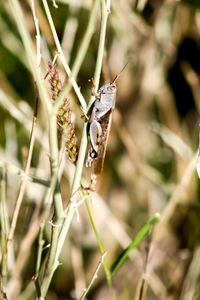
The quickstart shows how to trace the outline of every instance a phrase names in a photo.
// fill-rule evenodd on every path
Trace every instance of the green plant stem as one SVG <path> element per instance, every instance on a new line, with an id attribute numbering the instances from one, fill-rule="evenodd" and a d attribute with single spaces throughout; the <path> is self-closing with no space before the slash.
<path id="1" fill-rule="evenodd" d="M 95 82 L 96 88 L 98 88 L 100 76 L 103 57 L 104 47 L 106 32 L 106 27 L 109 10 L 106 8 L 105 1 L 102 0 L 102 4 L 101 6 L 102 12 L 100 37 L 98 50 L 97 61 L 95 71 Z M 86 128 L 87 124 L 84 124 L 81 142 L 79 154 L 71 190 L 71 198 L 79 188 L 83 167 L 87 144 L 87 139 Z M 65 210 L 65 216 L 63 224 L 60 232 L 56 251 L 55 262 L 57 262 L 62 248 L 67 234 L 72 221 L 72 219 L 77 207 L 76 203 L 73 201 L 71 201 Z M 54 272 L 54 268 L 52 268 L 50 273 L 48 273 L 48 279 L 46 276 L 46 280 L 41 283 L 41 300 L 45 297 Z M 91 98 L 89 104 L 92 102 L 93 98 Z M 42 0 L 45 1 L 47 0 Z"/>
<path id="2" fill-rule="evenodd" d="M 57 135 L 57 125 L 56 114 L 53 109 L 46 90 L 44 86 L 44 81 L 42 78 L 41 74 L 37 65 L 36 55 L 34 51 L 32 43 L 29 36 L 21 9 L 18 0 L 9 0 L 12 8 L 21 37 L 26 51 L 28 60 L 31 67 L 32 74 L 36 78 L 39 91 L 40 97 L 44 103 L 48 113 L 49 123 L 49 137 L 50 145 L 51 157 L 52 177 L 56 177 L 58 169 L 58 158 Z M 51 181 L 50 189 L 54 191 L 56 184 L 56 179 Z"/>
<path id="3" fill-rule="evenodd" d="M 39 68 L 37 65 L 37 61 L 36 56 L 32 42 L 29 35 L 22 11 L 18 0 L 8 0 L 8 1 L 13 12 L 14 17 L 20 34 L 21 36 L 27 57 L 31 70 L 33 76 L 36 80 L 39 91 L 40 97 L 48 113 L 51 112 L 52 108 L 51 101 L 50 103 L 49 98 L 46 89 L 45 90 L 44 80 L 41 73 Z"/>
<path id="4" fill-rule="evenodd" d="M 34 278 L 36 281 L 39 275 L 40 268 L 42 255 L 42 251 L 44 244 L 43 235 L 44 227 L 43 229 L 44 225 L 43 222 L 41 225 L 40 223 L 40 228 L 39 232 L 38 243 L 37 258 L 36 263 L 35 274 Z"/>
<path id="5" fill-rule="evenodd" d="M 40 97 L 44 104 L 47 110 L 48 115 L 49 127 L 49 137 L 51 157 L 51 170 L 52 174 L 49 192 L 48 193 L 48 212 L 50 209 L 52 199 L 57 182 L 58 168 L 58 158 L 57 135 L 57 125 L 56 114 L 53 109 L 47 93 L 44 86 L 44 80 L 43 80 L 39 69 L 37 66 L 37 61 L 33 46 L 28 33 L 27 29 L 21 9 L 18 0 L 9 0 L 11 8 L 12 8 L 16 21 L 25 49 L 27 56 L 31 69 L 33 75 L 36 79 L 39 91 Z M 57 213 L 61 207 L 61 197 L 56 197 L 55 203 L 55 209 Z"/>
<path id="6" fill-rule="evenodd" d="M 37 66 L 36 54 L 35 54 L 32 43 L 30 39 L 21 9 L 18 0 L 9 0 L 10 5 L 13 11 L 14 16 L 24 45 L 27 56 L 31 69 L 33 75 L 36 79 L 39 91 L 40 97 L 44 104 L 47 110 L 48 115 L 49 127 L 49 139 L 50 143 L 51 161 L 51 165 L 52 175 L 49 193 L 48 192 L 49 198 L 49 202 L 51 202 L 51 196 L 53 195 L 56 185 L 57 181 L 58 167 L 58 160 L 57 137 L 57 133 L 56 114 L 53 109 L 46 90 L 44 86 L 44 80 L 43 80 L 39 69 Z"/>
<path id="7" fill-rule="evenodd" d="M 100 39 L 99 43 L 97 61 L 95 73 L 94 77 L 95 87 L 95 92 L 97 92 L 100 79 L 100 76 L 101 72 L 100 72 L 102 64 L 104 49 L 105 38 L 107 25 L 107 20 L 110 8 L 108 1 L 107 3 L 107 8 L 104 0 L 102 0 L 101 3 L 101 7 L 102 19 L 101 24 Z M 101 255 L 103 255 L 104 252 L 103 247 L 94 222 L 92 216 L 87 199 L 85 201 L 90 218 L 97 241 Z M 103 262 L 104 269 L 105 271 L 106 277 L 109 287 L 111 287 L 111 278 L 109 269 L 107 265 L 106 259 L 104 259 Z M 94 96 L 91 96 L 89 102 L 88 107 L 90 107 L 90 106 L 94 100 Z"/>
<path id="8" fill-rule="evenodd" d="M 58 177 L 58 153 L 57 134 L 57 117 L 55 113 L 53 111 L 50 115 L 49 113 L 49 136 L 50 148 L 51 158 L 50 156 L 51 164 L 51 172 L 52 174 L 50 188 L 51 196 L 53 196 L 55 190 L 58 183 L 57 179 Z M 56 196 L 56 199 L 54 199 L 55 210 L 58 215 L 62 214 L 63 209 L 62 208 L 62 202 L 60 198 Z M 58 189 L 55 194 L 57 195 L 58 193 Z M 60 211 L 61 209 L 61 213 Z"/>
<path id="9" fill-rule="evenodd" d="M 100 238 L 95 225 L 92 215 L 87 198 L 86 197 L 85 201 L 89 215 L 92 226 L 97 240 L 98 245 L 101 255 L 104 255 L 105 253 L 105 252 L 102 245 Z M 112 283 L 111 282 L 111 276 L 110 271 L 107 264 L 106 258 L 103 259 L 103 264 L 106 276 L 107 282 L 108 282 L 108 286 L 111 287 Z"/>
<path id="10" fill-rule="evenodd" d="M 101 256 L 103 257 L 102 258 L 99 264 L 98 265 L 96 270 L 87 288 L 81 296 L 79 300 L 84 300 L 92 286 L 98 275 L 98 272 L 105 258 L 105 254 Z"/>
<path id="11" fill-rule="evenodd" d="M 71 83 L 83 108 L 85 109 L 86 107 L 86 103 L 75 80 L 75 79 L 72 75 L 72 73 L 67 63 L 60 43 L 57 35 L 56 31 L 51 15 L 48 5 L 46 0 L 42 0 L 45 10 L 48 20 L 52 33 L 57 49 L 60 55 L 60 58 L 68 76 L 69 76 Z M 58 100 L 57 101 L 58 104 L 55 104 L 55 110 L 57 111 L 59 107 L 62 103 L 65 97 L 66 99 L 67 95 L 67 92 L 65 88 L 61 93 Z"/>
<path id="12" fill-rule="evenodd" d="M 82 172 L 87 144 L 87 139 L 86 128 L 87 124 L 84 124 L 84 128 L 83 129 L 81 142 L 79 154 L 75 172 L 72 185 L 71 194 L 71 198 L 73 197 L 74 193 L 76 193 L 77 192 L 80 185 L 80 183 Z M 66 209 L 65 210 L 65 217 L 64 221 L 59 237 L 59 239 L 57 251 L 57 256 L 59 256 L 61 250 L 67 234 L 72 221 L 73 216 L 77 208 L 77 206 L 75 202 L 71 200 Z"/>
<path id="13" fill-rule="evenodd" d="M 1 191 L 0 198 L 0 209 L 1 229 L 1 241 L 0 239 L 1 247 L 1 270 L 0 274 L 1 278 L 0 283 L 0 295 L 1 293 L 5 295 L 6 288 L 6 284 L 8 272 L 8 251 L 7 247 L 8 227 L 8 216 L 6 202 L 6 180 L 5 171 L 2 167 L 2 169 L 0 169 L 0 193 Z"/>
<path id="14" fill-rule="evenodd" d="M 62 99 L 56 101 L 55 110 L 56 112 L 63 98 L 67 96 L 68 93 L 72 83 L 81 103 L 84 108 L 86 107 L 86 104 L 74 79 L 77 75 L 87 50 L 93 33 L 95 28 L 96 19 L 97 17 L 99 0 L 95 0 L 88 24 L 86 31 L 80 46 L 79 49 L 74 65 L 72 69 L 72 74 L 67 63 L 66 62 L 60 43 L 56 32 L 49 8 L 46 0 L 44 0 L 43 3 L 46 13 L 52 32 L 53 36 L 58 52 L 60 53 L 62 62 L 65 69 L 68 75 L 72 79 L 69 82 L 68 87 L 65 88 L 63 92 L 61 97 L 58 99 Z M 47 280 L 43 285 L 48 285 L 48 284 Z"/>
<path id="15" fill-rule="evenodd" d="M 72 83 L 71 77 L 72 78 L 76 79 L 86 53 L 89 46 L 90 41 L 95 29 L 95 26 L 98 14 L 99 6 L 99 1 L 101 0 L 95 0 L 93 6 L 90 16 L 90 17 L 85 33 L 82 40 L 76 57 L 74 63 L 72 67 L 71 74 L 69 78 L 69 81 L 65 88 L 63 89 L 62 94 L 56 102 L 55 107 L 56 108 L 58 108 L 61 104 L 63 100 L 63 97 L 66 97 L 70 91 Z M 84 103 L 84 107 L 82 103 L 83 108 L 86 109 L 86 105 Z"/>
<path id="16" fill-rule="evenodd" d="M 38 299 L 44 299 L 44 297 L 46 294 L 51 281 L 52 276 L 51 274 L 55 271 L 59 264 L 58 260 L 56 258 L 56 253 L 58 238 L 60 231 L 63 219 L 61 216 L 57 216 L 56 219 L 52 225 L 52 229 L 51 244 L 50 250 L 46 266 L 44 274 L 42 281 L 42 284 L 40 289 L 41 297 Z"/>
<path id="17" fill-rule="evenodd" d="M 19 214 L 20 209 L 24 195 L 27 181 L 26 177 L 23 177 L 21 181 L 19 192 L 15 206 L 10 229 L 8 237 L 8 247 L 10 242 L 11 243 L 13 238 L 17 222 Z M 35 133 L 37 121 L 38 105 L 39 98 L 38 97 L 38 92 L 36 88 L 36 98 L 35 109 L 33 118 L 31 131 L 30 138 L 30 142 L 27 160 L 25 170 L 25 174 L 28 175 L 29 173 L 32 157 L 35 141 Z"/>
<path id="18" fill-rule="evenodd" d="M 51 181 L 50 190 L 54 194 L 49 195 L 48 202 L 51 203 L 50 199 L 53 195 L 54 204 L 54 208 L 55 216 L 52 225 L 51 245 L 46 265 L 44 274 L 41 280 L 41 284 L 40 291 L 41 296 L 40 300 L 44 298 L 47 292 L 50 282 L 51 278 L 50 274 L 54 272 L 58 266 L 58 262 L 56 258 L 57 245 L 59 233 L 60 231 L 64 216 L 64 213 L 62 204 L 62 200 L 59 188 L 58 179 L 58 156 L 57 133 L 57 120 L 56 115 L 57 114 L 53 113 L 49 115 L 49 137 L 51 153 L 51 166 L 52 176 Z M 47 218 L 49 214 L 45 213 L 44 221 L 45 223 Z M 50 209 L 50 205 L 48 205 L 48 213 Z"/>
<path id="19" fill-rule="evenodd" d="M 100 37 L 98 50 L 97 61 L 95 70 L 94 81 L 95 79 L 96 91 L 98 88 L 100 77 L 101 69 L 103 58 L 104 47 L 106 32 L 106 26 L 107 22 L 108 12 L 105 8 L 105 1 L 102 1 L 102 7 L 101 5 L 102 11 L 101 28 Z M 84 124 L 79 154 L 75 173 L 73 180 L 71 192 L 71 197 L 78 189 L 80 185 L 80 183 L 85 156 L 87 145 L 87 137 L 86 130 L 87 124 Z M 65 211 L 66 215 L 63 228 L 62 228 L 59 239 L 59 243 L 62 247 L 62 244 L 68 231 L 69 226 L 71 223 L 73 215 L 75 211 L 74 203 L 72 202 L 71 201 Z M 94 98 L 95 97 L 91 97 L 89 102 L 88 107 L 90 106 Z M 58 248 L 58 252 L 62 249 Z"/>
<path id="20" fill-rule="evenodd" d="M 37 68 L 37 63 L 36 56 L 33 49 L 33 46 L 26 28 L 26 26 L 20 6 L 17 0 L 9 0 L 15 17 L 16 21 L 27 55 L 28 59 L 33 75 L 36 79 L 39 90 L 40 96 L 46 108 L 48 113 L 49 129 L 49 137 L 51 157 L 51 170 L 52 174 L 50 188 L 48 194 L 48 211 L 49 211 L 51 204 L 55 188 L 57 184 L 58 168 L 58 158 L 57 135 L 57 127 L 56 112 L 52 108 L 51 102 L 49 100 L 47 93 L 45 89 L 43 80 L 40 73 L 38 66 Z M 56 222 L 57 223 L 61 222 L 62 218 L 60 216 L 63 214 L 61 197 L 57 191 L 54 197 L 55 210 L 57 219 Z M 53 236 L 53 240 L 49 258 L 50 263 L 52 261 L 56 251 L 56 245 L 54 244 L 55 236 L 59 234 L 57 232 L 52 235 Z M 50 270 L 47 266 L 47 272 Z M 47 289 L 45 289 L 46 294 Z"/>
<path id="21" fill-rule="evenodd" d="M 72 75 L 75 79 L 76 78 L 80 69 L 82 63 L 87 52 L 87 50 L 89 46 L 89 44 L 95 29 L 95 25 L 97 20 L 99 7 L 99 0 L 95 0 L 93 6 L 90 16 L 89 20 L 85 33 L 81 42 L 80 45 L 75 61 L 72 68 Z"/>
<path id="22" fill-rule="evenodd" d="M 5 167 L 5 169 L 13 174 L 21 176 L 31 182 L 43 185 L 44 186 L 48 187 L 50 186 L 50 182 L 48 180 L 44 180 L 39 178 L 37 178 L 31 175 L 27 175 L 24 170 L 21 169 L 6 160 L 4 160 L 0 158 L 0 167 Z"/>
<path id="23" fill-rule="evenodd" d="M 106 34 L 107 22 L 108 16 L 110 12 L 110 1 L 107 1 L 107 3 L 105 3 L 105 0 L 101 0 L 101 15 L 102 13 L 101 22 L 100 38 L 99 42 L 98 51 L 96 67 L 94 76 L 95 88 L 95 92 L 97 92 L 99 84 L 101 72 L 101 68 L 103 59 L 104 50 L 105 38 Z M 94 100 L 94 96 L 91 96 L 89 102 L 88 107 L 91 105 Z"/>
<path id="24" fill-rule="evenodd" d="M 103 59 L 104 47 L 106 32 L 106 28 L 108 15 L 108 11 L 106 10 L 105 1 L 103 0 L 100 2 L 102 3 L 101 10 L 102 8 L 101 14 L 102 12 L 101 25 L 100 38 L 99 43 L 97 59 L 95 70 L 94 78 L 96 89 L 97 92 L 99 84 L 100 79 L 101 69 Z M 86 130 L 87 124 L 84 124 L 81 143 L 80 148 L 79 156 L 78 158 L 77 165 L 73 181 L 71 192 L 71 196 L 76 192 L 80 185 L 81 176 L 83 167 L 86 150 L 87 144 L 87 137 Z M 88 106 L 89 107 L 94 99 L 94 96 L 91 96 Z"/>

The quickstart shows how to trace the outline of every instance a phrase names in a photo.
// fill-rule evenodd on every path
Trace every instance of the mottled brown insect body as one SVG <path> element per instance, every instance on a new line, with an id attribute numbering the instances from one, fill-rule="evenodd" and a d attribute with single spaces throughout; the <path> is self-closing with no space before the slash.
<path id="1" fill-rule="evenodd" d="M 86 163 L 86 167 L 93 165 L 94 170 L 94 174 L 99 174 L 102 170 L 105 157 L 106 150 L 109 132 L 110 131 L 112 112 L 115 106 L 115 99 L 117 88 L 115 81 L 106 84 L 100 88 L 99 93 L 92 107 L 90 118 L 88 124 L 88 134 L 90 138 L 90 144 L 88 149 L 88 153 Z"/>
<path id="2" fill-rule="evenodd" d="M 115 107 L 115 101 L 117 89 L 116 81 L 126 66 L 127 62 L 126 64 L 118 75 L 114 79 L 113 81 L 102 86 L 99 90 L 95 100 L 93 104 L 90 109 L 90 117 L 88 123 L 88 135 L 90 139 L 90 143 L 88 148 L 88 152 L 86 162 L 86 167 L 93 165 L 94 169 L 94 174 L 99 174 L 102 170 L 105 157 L 106 150 L 108 138 L 110 130 L 112 116 L 112 112 Z"/>
<path id="3" fill-rule="evenodd" d="M 97 155 L 93 160 L 94 174 L 98 174 L 102 172 L 105 157 L 108 139 L 109 134 L 111 125 L 111 120 L 112 116 L 111 111 L 108 111 L 102 118 L 100 122 L 102 130 L 102 133 L 100 141 L 98 146 Z"/>

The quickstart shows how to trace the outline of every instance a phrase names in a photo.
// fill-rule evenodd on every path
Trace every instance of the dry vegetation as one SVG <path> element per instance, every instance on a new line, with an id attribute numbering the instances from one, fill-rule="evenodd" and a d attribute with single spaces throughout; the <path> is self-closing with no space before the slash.
<path id="1" fill-rule="evenodd" d="M 79 299 L 94 278 L 86 299 L 153 300 L 200 300 L 200 220 L 199 181 L 196 171 L 198 140 L 198 115 L 200 111 L 200 1 L 150 0 L 140 0 L 111 1 L 111 12 L 108 17 L 102 65 L 100 85 L 111 80 L 129 60 L 129 64 L 118 79 L 118 92 L 103 172 L 97 179 L 95 192 L 77 191 L 77 185 L 72 184 L 75 172 L 82 172 L 80 165 L 69 160 L 71 154 L 76 159 L 76 145 L 80 149 L 79 156 L 85 154 L 80 142 L 87 140 L 81 130 L 86 127 L 79 101 L 82 96 L 88 104 L 93 85 L 87 80 L 93 78 L 97 64 L 97 56 L 102 26 L 100 4 L 105 1 L 88 1 L 59 0 L 55 9 L 52 1 L 47 1 L 66 61 L 58 55 L 55 72 L 43 80 L 48 71 L 48 62 L 52 60 L 59 49 L 52 34 L 43 1 L 35 0 L 35 14 L 39 21 L 41 61 L 39 74 L 34 64 L 39 57 L 36 45 L 36 30 L 30 0 L 19 1 L 28 33 L 34 46 L 34 62 L 24 39 L 25 33 L 20 31 L 20 17 L 15 8 L 16 0 L 7 0 L 0 3 L 0 149 L 1 187 L 0 215 L 1 219 L 1 290 L 0 299 L 19 300 L 35 299 L 36 294 L 46 296 L 43 287 L 48 271 L 57 268 L 52 278 L 46 300 Z M 142 227 L 157 213 L 161 214 L 160 220 L 148 232 L 117 271 L 113 273 L 110 283 L 108 269 L 121 253 L 134 239 Z M 65 115 L 61 107 L 57 118 L 59 147 L 56 147 L 56 115 L 51 114 L 51 107 L 59 98 L 66 86 L 63 99 L 68 96 Z M 77 60 L 92 10 L 95 16 L 88 43 L 79 66 Z M 81 96 L 75 91 L 74 86 L 70 89 L 66 70 L 67 62 L 72 70 Z M 71 216 L 67 215 L 69 230 L 62 240 L 56 240 L 61 231 L 63 219 L 70 210 Z M 81 181 L 84 186 L 89 186 L 91 171 L 84 166 Z M 57 252 L 47 260 L 49 249 L 58 250 L 59 266 L 55 265 Z M 83 201 L 79 207 L 68 206 L 75 194 L 77 202 Z M 106 254 L 104 265 L 98 265 L 105 250 Z M 63 152 L 65 141 L 70 152 Z M 54 169 L 59 159 L 59 170 Z M 93 227 L 88 212 L 92 214 Z M 53 242 L 57 243 L 55 249 L 51 246 Z M 98 5 L 95 12 L 92 5 Z M 93 276 L 96 270 L 97 278 Z M 95 79 L 98 86 L 97 75 Z"/>

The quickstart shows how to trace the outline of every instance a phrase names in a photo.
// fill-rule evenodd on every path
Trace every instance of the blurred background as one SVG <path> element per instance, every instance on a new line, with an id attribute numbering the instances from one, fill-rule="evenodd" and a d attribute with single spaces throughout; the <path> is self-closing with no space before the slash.
<path id="1" fill-rule="evenodd" d="M 200 95 L 199 73 L 200 69 L 200 2 L 196 0 L 185 1 L 165 0 L 136 0 L 116 1 L 112 0 L 110 16 L 109 14 L 101 81 L 101 85 L 113 79 L 128 61 L 128 65 L 117 81 L 118 87 L 116 103 L 103 171 L 97 181 L 96 192 L 92 192 L 90 204 L 94 220 L 104 248 L 109 267 L 136 235 L 143 225 L 157 212 L 161 212 L 161 219 L 152 231 L 131 254 L 129 258 L 113 276 L 113 286 L 118 300 L 140 299 L 195 300 L 200 299 L 200 216 L 199 180 L 195 170 L 197 158 L 199 127 Z M 0 5 L 0 157 L 1 168 L 5 161 L 10 164 L 3 170 L 6 174 L 6 201 L 9 222 L 11 220 L 20 185 L 21 178 L 17 173 L 15 167 L 24 170 L 28 152 L 31 126 L 36 96 L 33 79 L 31 75 L 22 43 L 8 3 L 2 1 Z M 79 208 L 79 219 L 75 216 L 60 257 L 60 265 L 53 278 L 47 299 L 78 299 L 94 274 L 101 257 L 85 204 Z M 46 188 L 33 182 L 27 182 L 26 188 L 15 233 L 13 255 L 9 260 L 8 293 L 11 299 L 33 299 L 34 284 L 32 280 L 35 270 L 38 231 L 34 231 L 34 222 L 39 222 L 38 213 Z M 93 1 L 77 1 L 64 0 L 56 1 L 58 8 L 54 8 L 52 2 L 48 2 L 58 35 L 65 55 L 70 66 L 72 66 L 88 23 Z M 47 115 L 42 103 L 39 103 L 36 138 L 31 165 L 30 174 L 46 180 L 50 179 L 50 172 Z M 77 82 L 87 102 L 91 94 L 92 86 L 88 81 L 94 74 L 99 37 L 100 23 L 100 10 L 94 34 L 77 78 Z M 41 33 L 42 69 L 44 77 L 48 70 L 48 61 L 53 59 L 56 49 L 41 1 L 35 1 L 35 7 Z M 103 268 L 102 267 L 88 295 L 88 299 L 112 299 L 107 285 Z M 74 164 L 70 162 L 66 153 L 61 189 L 64 206 L 68 203 L 74 171 Z M 72 89 L 69 97 L 78 145 L 80 144 L 81 134 L 84 121 L 81 117 L 82 112 L 75 94 Z M 29 0 L 20 1 L 25 18 L 28 30 L 35 45 L 35 28 Z M 61 81 L 65 84 L 68 80 L 59 58 L 56 65 Z M 83 169 L 83 182 L 86 187 L 89 183 L 90 170 Z M 47 223 L 45 234 L 45 244 L 49 243 L 51 226 Z M 47 89 L 51 92 L 48 80 L 46 80 Z M 146 281 L 143 287 L 143 277 Z"/>

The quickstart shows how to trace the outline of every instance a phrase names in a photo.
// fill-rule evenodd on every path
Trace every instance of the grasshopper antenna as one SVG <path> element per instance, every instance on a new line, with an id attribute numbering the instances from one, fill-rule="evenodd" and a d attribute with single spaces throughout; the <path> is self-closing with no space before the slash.
<path id="1" fill-rule="evenodd" d="M 116 75 L 111 83 L 115 83 L 119 77 L 126 67 L 130 61 L 129 59 L 124 66 L 118 74 Z"/>

